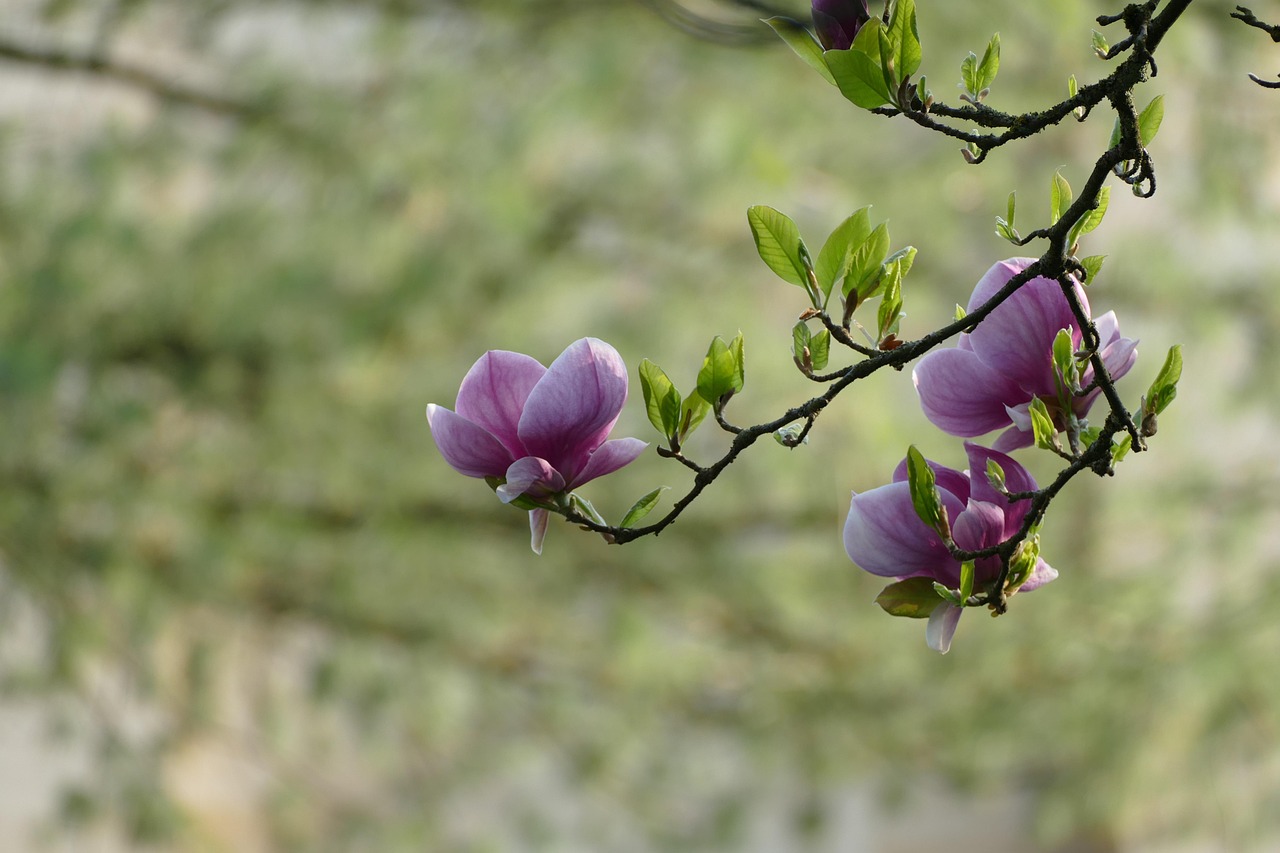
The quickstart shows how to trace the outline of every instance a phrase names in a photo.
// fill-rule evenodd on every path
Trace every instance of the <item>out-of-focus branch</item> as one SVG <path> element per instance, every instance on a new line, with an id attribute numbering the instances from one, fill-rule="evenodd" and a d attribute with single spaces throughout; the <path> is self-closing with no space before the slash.
<path id="1" fill-rule="evenodd" d="M 164 101 L 191 106 L 220 115 L 247 120 L 259 120 L 270 113 L 266 105 L 238 99 L 201 89 L 177 84 L 152 71 L 136 66 L 118 62 L 98 53 L 79 53 L 55 48 L 37 47 L 17 42 L 0 34 L 0 59 L 59 71 L 85 73 L 126 84 Z"/>
<path id="2" fill-rule="evenodd" d="M 1280 43 L 1280 25 L 1271 25 L 1261 21 L 1247 7 L 1237 6 L 1235 11 L 1231 13 L 1231 17 L 1238 19 L 1247 25 L 1260 29 L 1267 33 L 1275 43 Z M 1280 89 L 1280 81 L 1266 81 L 1251 72 L 1248 77 L 1262 87 L 1270 89 Z"/>
<path id="3" fill-rule="evenodd" d="M 755 20 L 748 23 L 733 23 L 715 19 L 691 10 L 678 0 L 638 0 L 642 4 L 651 9 L 664 20 L 683 32 L 708 41 L 731 46 L 746 46 L 773 43 L 777 40 L 772 31 Z M 722 0 L 727 5 L 741 7 L 753 13 L 756 18 L 790 14 L 791 11 L 761 0 Z"/>

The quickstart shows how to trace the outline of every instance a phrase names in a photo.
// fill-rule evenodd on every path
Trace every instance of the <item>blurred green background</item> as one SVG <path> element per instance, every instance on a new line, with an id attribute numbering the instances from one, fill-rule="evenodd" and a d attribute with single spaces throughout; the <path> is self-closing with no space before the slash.
<path id="1" fill-rule="evenodd" d="M 1129 457 L 1114 480 L 1078 479 L 1050 514 L 1043 547 L 1062 577 L 996 622 L 971 613 L 945 659 L 925 648 L 922 623 L 888 618 L 871 602 L 882 583 L 850 565 L 838 536 L 850 493 L 884 483 L 909 443 L 958 468 L 962 449 L 924 421 L 906 373 L 878 374 L 839 398 L 801 450 L 757 445 L 662 537 L 615 548 L 554 520 L 541 558 L 530 554 L 526 518 L 444 465 L 422 415 L 428 401 L 450 406 L 469 364 L 491 347 L 524 351 L 546 363 L 584 334 L 613 342 L 632 369 L 648 356 L 688 390 L 711 335 L 746 334 L 748 383 L 730 411 L 739 424 L 769 420 L 815 391 L 790 365 L 788 331 L 804 301 L 758 261 L 743 212 L 759 202 L 793 214 L 812 245 L 863 204 L 920 254 L 906 290 L 906 337 L 944 323 L 990 263 L 1013 253 L 992 231 L 1012 189 L 1024 232 L 1044 220 L 1055 167 L 1079 186 L 1112 127 L 1103 113 L 965 166 L 953 141 L 855 110 L 778 42 L 725 46 L 679 32 L 642 3 L 595 0 L 455 2 L 5 2 L 0 41 L 82 54 L 98 49 L 165 82 L 255 105 L 244 115 L 164 99 L 132 82 L 0 53 L 0 503 L 0 710 L 34 719 L 29 742 L 1 741 L 0 788 L 20 790 L 49 775 L 10 849 L 351 850 L 868 850 L 1223 851 L 1275 849 L 1280 820 L 1280 535 L 1279 160 L 1280 98 L 1244 78 L 1280 68 L 1280 51 L 1214 4 L 1198 4 L 1160 50 L 1159 75 L 1139 96 L 1166 95 L 1166 122 L 1154 146 L 1160 192 L 1145 203 L 1120 192 L 1084 251 L 1111 255 L 1089 298 L 1143 342 L 1138 367 L 1120 387 L 1134 405 L 1173 342 L 1188 358 L 1180 394 L 1147 453 Z M 961 59 L 1000 30 L 1004 62 L 990 103 L 1012 112 L 1039 107 L 1106 72 L 1088 47 L 1098 2 L 919 2 L 929 85 L 951 102 Z M 687 488 L 686 471 L 652 454 L 583 490 L 610 519 L 658 484 Z M 653 439 L 636 388 L 615 433 Z M 709 2 L 699 12 L 738 27 L 752 15 Z M 711 460 L 724 444 L 705 427 L 690 455 Z M 1055 460 L 1028 453 L 1029 466 L 1046 479 Z"/>

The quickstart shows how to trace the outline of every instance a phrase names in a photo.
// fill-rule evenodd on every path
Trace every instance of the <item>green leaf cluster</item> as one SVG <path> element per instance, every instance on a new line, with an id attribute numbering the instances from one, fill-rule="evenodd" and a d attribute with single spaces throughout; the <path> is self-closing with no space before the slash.
<path id="1" fill-rule="evenodd" d="M 986 96 L 998 73 L 1000 60 L 1000 33 L 994 33 L 980 61 L 975 53 L 970 52 L 962 62 L 961 71 L 963 85 L 967 99 L 975 103 L 982 101 Z"/>

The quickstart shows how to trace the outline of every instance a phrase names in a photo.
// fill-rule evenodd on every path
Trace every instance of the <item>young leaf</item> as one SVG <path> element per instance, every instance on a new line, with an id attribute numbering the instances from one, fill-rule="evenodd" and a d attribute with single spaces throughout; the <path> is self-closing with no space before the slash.
<path id="1" fill-rule="evenodd" d="M 734 362 L 735 376 L 733 389 L 736 393 L 743 389 L 745 382 L 744 338 L 741 331 L 730 341 L 729 348 Z"/>
<path id="2" fill-rule="evenodd" d="M 1074 346 L 1071 334 L 1065 329 L 1061 329 L 1057 334 L 1052 345 L 1052 357 L 1056 382 L 1059 384 L 1059 394 L 1065 403 L 1069 403 L 1071 397 L 1078 386 L 1079 368 L 1074 355 Z"/>
<path id="3" fill-rule="evenodd" d="M 570 495 L 570 507 L 575 510 L 592 521 L 602 526 L 608 526 L 602 515 L 596 509 L 589 500 L 574 493 Z"/>
<path id="4" fill-rule="evenodd" d="M 823 56 L 824 52 L 821 46 L 804 26 L 798 22 L 782 16 L 775 16 L 763 21 L 779 35 L 798 56 L 826 79 L 830 83 L 835 84 L 835 80 Z"/>
<path id="5" fill-rule="evenodd" d="M 1113 445 L 1112 450 L 1112 464 L 1120 462 L 1130 450 L 1132 442 L 1132 438 L 1127 432 L 1120 440 Z"/>
<path id="6" fill-rule="evenodd" d="M 657 503 L 662 492 L 670 488 L 666 486 L 661 486 L 642 497 L 627 511 L 618 527 L 627 528 L 632 527 L 650 513 Z"/>
<path id="7" fill-rule="evenodd" d="M 823 246 L 816 261 L 815 270 L 819 286 L 825 300 L 829 295 L 834 283 L 848 273 L 852 253 L 865 242 L 871 231 L 868 206 L 857 211 L 840 224 L 829 236 Z"/>
<path id="8" fill-rule="evenodd" d="M 812 337 L 811 332 L 806 322 L 802 320 L 797 322 L 793 328 L 793 356 L 797 363 L 803 363 L 804 357 L 804 351 L 809 348 Z"/>
<path id="9" fill-rule="evenodd" d="M 1074 245 L 1079 237 L 1096 229 L 1101 223 L 1107 211 L 1109 204 L 1110 186 L 1103 186 L 1099 192 L 1096 206 L 1084 214 L 1071 230 L 1068 241 L 1068 246 Z"/>
<path id="10" fill-rule="evenodd" d="M 803 244 L 798 228 L 792 220 L 784 214 L 768 206 L 759 205 L 748 208 L 748 220 L 761 258 L 779 277 L 788 282 L 808 289 L 808 269 L 803 260 L 802 250 Z"/>
<path id="11" fill-rule="evenodd" d="M 1045 404 L 1041 398 L 1035 396 L 1030 403 L 1029 412 L 1031 418 L 1034 438 L 1036 446 L 1045 449 L 1056 449 L 1060 446 L 1058 441 L 1056 428 Z"/>
<path id="12" fill-rule="evenodd" d="M 978 64 L 978 56 L 974 53 L 970 51 L 962 63 L 961 69 L 962 79 L 962 83 L 967 93 L 971 98 L 976 99 L 979 90 L 977 70 Z"/>
<path id="13" fill-rule="evenodd" d="M 1099 58 L 1105 59 L 1110 48 L 1106 37 L 1095 29 L 1092 33 L 1092 48 Z"/>
<path id="14" fill-rule="evenodd" d="M 1146 106 L 1138 116 L 1139 136 L 1140 142 L 1144 149 L 1148 147 L 1161 125 L 1164 113 L 1163 102 L 1163 95 L 1158 95 Z"/>
<path id="15" fill-rule="evenodd" d="M 886 275 L 881 278 L 885 283 L 877 316 L 878 324 L 878 341 L 883 342 L 892 335 L 896 336 L 901 316 L 902 303 L 901 292 L 901 275 L 900 268 L 895 264 L 890 267 Z"/>
<path id="16" fill-rule="evenodd" d="M 681 405 L 680 425 L 678 437 L 681 443 L 691 434 L 705 418 L 711 408 L 710 404 L 695 390 L 686 395 Z"/>
<path id="17" fill-rule="evenodd" d="M 1007 491 L 1004 469 L 993 459 L 988 457 L 986 474 L 988 481 L 992 488 L 999 492 L 1003 493 Z"/>
<path id="18" fill-rule="evenodd" d="M 918 449 L 913 445 L 909 447 L 907 456 L 909 487 L 913 506 L 919 518 L 929 527 L 934 530 L 945 540 L 949 540 L 951 535 L 949 521 L 936 487 L 936 478 L 934 472 Z"/>
<path id="19" fill-rule="evenodd" d="M 738 366 L 729 345 L 719 335 L 713 339 L 698 375 L 697 384 L 698 393 L 709 403 L 714 404 L 726 394 L 740 389 Z"/>
<path id="20" fill-rule="evenodd" d="M 639 371 L 642 393 L 648 417 L 651 423 L 662 435 L 669 438 L 677 434 L 681 415 L 681 402 L 679 392 L 662 369 L 647 358 L 640 362 Z"/>
<path id="21" fill-rule="evenodd" d="M 812 366 L 814 370 L 824 370 L 829 362 L 830 342 L 831 338 L 828 330 L 824 329 L 811 338 L 810 349 Z"/>
<path id="22" fill-rule="evenodd" d="M 963 320 L 967 316 L 967 312 L 965 308 L 957 303 L 955 307 L 954 318 L 956 321 Z"/>
<path id="23" fill-rule="evenodd" d="M 1081 259 L 1081 265 L 1085 268 L 1086 277 L 1084 283 L 1086 285 L 1090 284 L 1100 271 L 1107 256 L 1105 255 L 1093 255 Z"/>
<path id="24" fill-rule="evenodd" d="M 1000 50 L 1000 38 L 999 33 L 994 33 L 984 53 L 982 60 L 975 73 L 978 88 L 975 95 L 980 98 L 984 90 L 989 89 L 996 77 L 999 68 Z"/>
<path id="25" fill-rule="evenodd" d="M 1071 188 L 1069 184 L 1059 171 L 1055 171 L 1051 184 L 1051 223 L 1056 223 L 1070 206 L 1073 196 Z"/>
<path id="26" fill-rule="evenodd" d="M 849 292 L 856 291 L 859 297 L 859 302 L 867 300 L 877 292 L 890 242 L 887 223 L 880 223 L 853 253 L 850 260 L 850 268 L 842 286 L 842 294 L 847 296 Z"/>
<path id="27" fill-rule="evenodd" d="M 1007 213 L 1006 222 L 1011 229 L 1015 224 L 1016 204 L 1016 191 L 1011 191 L 1007 200 Z"/>
<path id="28" fill-rule="evenodd" d="M 951 589 L 940 583 L 935 581 L 932 585 L 933 590 L 939 598 L 958 607 L 963 606 L 957 590 Z"/>
<path id="29" fill-rule="evenodd" d="M 959 595 L 962 605 L 972 594 L 974 585 L 975 573 L 975 562 L 971 560 L 963 562 L 961 567 Z"/>
<path id="30" fill-rule="evenodd" d="M 935 608 L 943 604 L 943 598 L 934 590 L 933 581 L 926 577 L 912 577 L 888 585 L 880 592 L 875 601 L 888 615 L 910 618 L 927 618 Z"/>
<path id="31" fill-rule="evenodd" d="M 1158 415 L 1163 412 L 1176 397 L 1178 380 L 1180 380 L 1183 364 L 1181 345 L 1175 345 L 1170 348 L 1160 371 L 1151 385 L 1145 397 L 1146 401 L 1145 411 Z"/>

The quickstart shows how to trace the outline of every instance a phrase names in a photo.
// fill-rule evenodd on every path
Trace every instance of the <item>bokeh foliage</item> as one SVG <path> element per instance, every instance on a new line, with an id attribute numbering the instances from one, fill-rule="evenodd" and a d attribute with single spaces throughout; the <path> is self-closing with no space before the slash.
<path id="1" fill-rule="evenodd" d="M 1264 844 L 1280 812 L 1280 684 L 1272 675 L 1280 594 L 1276 248 L 1280 178 L 1273 156 L 1280 100 L 1243 79 L 1280 63 L 1251 33 L 1202 8 L 1167 44 L 1150 95 L 1166 94 L 1166 124 L 1154 149 L 1162 187 L 1150 203 L 1118 198 L 1087 250 L 1112 255 L 1090 298 L 1145 344 L 1127 394 L 1135 401 L 1169 343 L 1184 343 L 1188 370 L 1150 453 L 1129 458 L 1114 482 L 1080 481 L 1049 517 L 1043 547 L 1063 577 L 995 622 L 969 618 L 947 659 L 927 651 L 918 624 L 885 618 L 872 603 L 879 584 L 849 565 L 838 536 L 849 493 L 883 483 L 910 441 L 952 466 L 962 454 L 923 421 L 906 375 L 878 376 L 840 399 L 800 450 L 760 445 L 660 539 L 617 548 L 554 523 L 542 558 L 529 554 L 526 519 L 447 467 L 433 449 L 422 413 L 427 401 L 451 406 L 460 376 L 484 349 L 508 347 L 547 361 L 583 334 L 609 339 L 633 368 L 649 356 L 688 389 L 710 336 L 746 334 L 747 384 L 731 410 L 740 423 L 772 417 L 812 392 L 788 359 L 789 328 L 803 305 L 757 261 L 743 211 L 757 202 L 788 210 L 815 236 L 866 203 L 920 252 L 906 297 L 908 335 L 940 325 L 987 266 L 1010 250 L 992 231 L 1010 189 L 1019 191 L 1019 218 L 1048 215 L 1048 176 L 1090 163 L 1110 132 L 1109 119 L 1072 127 L 967 167 L 952 143 L 854 110 L 780 45 L 736 51 L 685 38 L 632 4 L 209 4 L 133 3 L 114 36 L 137 57 L 156 42 L 214 72 L 191 79 L 275 104 L 268 118 L 233 119 L 80 79 L 80 99 L 135 107 L 51 147 L 37 145 L 64 117 L 38 111 L 8 119 L 0 190 L 0 514 L 4 612 L 33 611 L 40 649 L 6 665 L 4 687 L 67 711 L 95 746 L 100 773 L 65 799 L 65 832 L 106 821 L 138 839 L 191 847 L 256 834 L 280 849 L 498 849 L 574 838 L 594 849 L 734 849 L 753 809 L 790 779 L 798 827 L 822 828 L 823 790 L 847 779 L 874 779 L 897 794 L 936 777 L 963 788 L 1029 792 L 1044 840 L 1100 835 L 1139 845 L 1201 838 L 1234 850 Z M 1088 31 L 1104 4 L 920 4 L 926 73 L 938 92 L 997 28 L 1005 46 L 995 105 L 1021 110 L 1063 95 L 1067 73 L 1093 80 Z M 181 784 L 208 750 L 241 758 L 254 782 L 250 830 L 203 812 Z M 682 469 L 650 456 L 585 491 L 612 520 L 654 485 L 686 483 Z M 39 33 L 84 25 L 93 4 L 64 2 Z M 650 435 L 636 392 L 615 435 Z M 715 452 L 705 427 L 689 452 Z"/>

